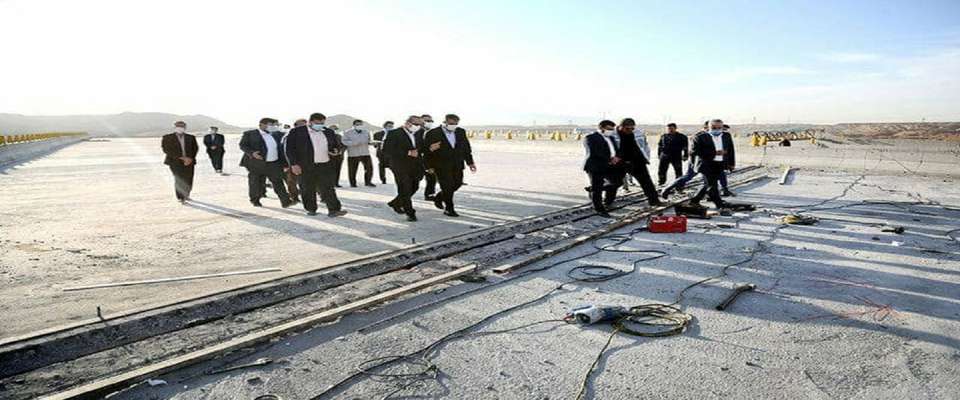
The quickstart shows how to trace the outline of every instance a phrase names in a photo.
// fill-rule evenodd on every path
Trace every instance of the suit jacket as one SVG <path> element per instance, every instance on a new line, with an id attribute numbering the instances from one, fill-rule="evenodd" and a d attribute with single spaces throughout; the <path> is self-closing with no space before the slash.
<path id="1" fill-rule="evenodd" d="M 203 138 L 203 142 L 205 146 L 208 153 L 213 152 L 224 152 L 225 150 L 224 146 L 225 142 L 225 137 L 221 134 L 217 133 L 215 134 L 206 134 Z M 211 146 L 217 146 L 217 149 L 211 149 Z"/>
<path id="2" fill-rule="evenodd" d="M 285 147 L 286 159 L 289 165 L 297 165 L 306 171 L 315 168 L 316 164 L 314 157 L 314 150 L 307 125 L 292 129 L 287 136 Z M 342 151 L 346 148 L 340 140 L 340 136 L 335 133 L 332 129 L 324 128 L 323 133 L 327 142 L 327 149 L 324 150 L 328 153 L 337 150 Z M 334 156 L 330 156 L 331 162 Z"/>
<path id="3" fill-rule="evenodd" d="M 382 147 L 383 149 L 383 142 L 385 138 L 387 132 L 386 130 L 382 130 L 373 134 L 373 140 L 381 142 L 375 145 L 376 149 L 376 156 L 379 158 L 384 157 Z"/>
<path id="4" fill-rule="evenodd" d="M 709 132 L 701 132 L 694 138 L 692 150 L 693 156 L 696 157 L 696 171 L 701 172 L 714 160 L 716 153 L 716 149 Z M 725 152 L 723 160 L 720 164 L 721 168 L 732 169 L 735 165 L 735 150 L 732 136 L 725 131 L 721 136 Z"/>
<path id="5" fill-rule="evenodd" d="M 174 166 L 178 166 L 183 167 L 183 164 L 179 157 L 188 157 L 195 160 L 198 149 L 198 145 L 194 135 L 184 133 L 184 145 L 185 153 L 181 148 L 179 141 L 173 132 L 162 137 L 161 144 L 162 149 L 165 155 L 164 164 Z M 194 166 L 195 162 L 189 166 Z"/>
<path id="6" fill-rule="evenodd" d="M 618 132 L 621 155 L 624 161 L 641 164 L 650 164 L 645 151 L 639 146 L 637 133 L 626 133 Z M 645 144 L 645 136 L 643 140 Z"/>
<path id="7" fill-rule="evenodd" d="M 610 149 L 602 134 L 595 132 L 585 136 L 585 144 L 587 155 L 584 165 L 584 171 L 592 174 L 597 173 L 610 173 L 617 172 L 623 167 L 619 166 L 614 166 L 609 164 L 610 160 L 614 155 L 623 158 L 621 147 L 617 139 L 611 138 L 614 145 L 615 154 L 611 154 Z"/>
<path id="8" fill-rule="evenodd" d="M 668 157 L 669 158 L 678 158 L 688 156 L 689 139 L 683 133 L 678 132 L 673 134 L 669 133 L 666 133 L 661 136 L 658 143 L 658 158 Z"/>
<path id="9" fill-rule="evenodd" d="M 471 146 L 465 130 L 459 127 L 454 131 L 455 141 L 455 146 L 451 146 L 442 127 L 438 127 L 432 129 L 425 133 L 423 146 L 425 147 L 424 156 L 427 168 L 447 170 L 454 169 L 464 170 L 465 165 L 474 165 Z M 440 148 L 435 151 L 430 151 L 430 146 L 435 143 L 440 143 Z"/>
<path id="10" fill-rule="evenodd" d="M 404 173 L 423 173 L 423 163 L 422 159 L 423 151 L 423 128 L 414 132 L 414 142 L 412 142 L 404 128 L 400 127 L 389 131 L 386 135 L 383 146 L 383 153 L 390 161 L 390 166 L 393 170 Z M 407 153 L 411 150 L 419 150 L 420 157 L 410 157 Z"/>
<path id="11" fill-rule="evenodd" d="M 240 165 L 250 170 L 261 169 L 266 167 L 267 146 L 262 137 L 258 128 L 244 132 L 240 141 L 239 146 L 241 150 L 244 154 L 241 159 Z M 281 142 L 283 137 L 281 132 L 270 133 L 277 145 L 278 157 L 278 161 L 282 162 L 286 162 L 285 156 Z M 258 151 L 263 160 L 256 159 L 251 155 Z"/>

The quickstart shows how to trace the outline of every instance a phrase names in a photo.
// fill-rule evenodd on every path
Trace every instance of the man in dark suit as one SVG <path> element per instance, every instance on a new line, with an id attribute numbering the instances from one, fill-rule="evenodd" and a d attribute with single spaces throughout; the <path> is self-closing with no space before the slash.
<path id="1" fill-rule="evenodd" d="M 424 190 L 424 196 L 425 200 L 431 201 L 435 199 L 435 195 L 437 183 L 437 177 L 433 174 L 428 172 L 424 174 L 425 185 Z M 429 131 L 434 128 L 433 124 L 434 124 L 433 118 L 428 114 L 424 114 L 419 118 L 421 119 L 423 132 Z M 423 169 L 426 169 L 425 164 Z"/>
<path id="2" fill-rule="evenodd" d="M 659 196 L 650 176 L 647 166 L 649 162 L 644 152 L 640 147 L 637 140 L 635 131 L 636 127 L 635 121 L 631 118 L 624 118 L 617 128 L 617 136 L 624 164 L 625 171 L 634 177 L 639 183 L 651 207 L 660 205 Z"/>
<path id="3" fill-rule="evenodd" d="M 624 163 L 621 151 L 615 139 L 615 122 L 604 120 L 598 124 L 598 130 L 584 137 L 584 144 L 586 152 L 586 159 L 584 165 L 584 171 L 588 173 L 590 180 L 590 194 L 594 209 L 601 216 L 610 218 L 607 209 L 614 202 L 618 188 L 622 185 L 621 181 L 624 175 Z"/>
<path id="4" fill-rule="evenodd" d="M 286 146 L 287 159 L 292 173 L 299 177 L 301 200 L 308 215 L 315 216 L 318 207 L 317 200 L 318 190 L 327 208 L 329 217 L 338 217 L 346 214 L 337 196 L 335 188 L 336 176 L 334 156 L 342 155 L 345 147 L 340 141 L 339 136 L 331 129 L 325 126 L 326 116 L 320 113 L 315 113 L 310 116 L 307 126 L 299 126 L 290 131 L 286 140 Z"/>
<path id="5" fill-rule="evenodd" d="M 692 149 L 697 161 L 696 171 L 704 176 L 704 184 L 690 202 L 697 206 L 706 194 L 718 209 L 727 206 L 720 196 L 719 187 L 719 180 L 725 166 L 735 166 L 735 153 L 733 141 L 731 136 L 723 134 L 723 122 L 717 119 L 710 121 L 709 131 L 699 133 L 694 139 Z"/>
<path id="6" fill-rule="evenodd" d="M 165 155 L 164 164 L 169 166 L 175 181 L 175 193 L 177 200 L 183 203 L 188 200 L 192 189 L 195 166 L 195 159 L 198 152 L 198 144 L 194 135 L 186 134 L 186 123 L 182 121 L 177 121 L 174 125 L 174 132 L 163 136 L 161 142 L 161 146 Z"/>
<path id="7" fill-rule="evenodd" d="M 223 135 L 218 133 L 218 128 L 214 126 L 210 126 L 208 134 L 204 136 L 203 140 L 207 153 L 216 172 L 222 174 L 223 172 L 223 159 L 225 151 L 224 145 L 225 143 L 225 139 Z"/>
<path id="8" fill-rule="evenodd" d="M 284 185 L 283 172 L 285 161 L 281 143 L 282 139 L 278 120 L 270 118 L 264 118 L 260 120 L 258 129 L 250 130 L 243 133 L 239 146 L 243 154 L 240 164 L 248 170 L 248 193 L 251 204 L 256 207 L 262 207 L 260 200 L 265 191 L 266 180 L 269 180 L 283 208 L 289 207 L 292 203 Z"/>
<path id="9" fill-rule="evenodd" d="M 383 152 L 383 142 L 387 132 L 393 129 L 394 125 L 393 121 L 386 121 L 383 125 L 383 130 L 374 133 L 372 142 L 376 150 L 375 154 L 377 158 L 378 162 L 379 176 L 382 184 L 386 184 L 386 169 L 389 165 L 389 163 Z"/>
<path id="10" fill-rule="evenodd" d="M 466 164 L 474 174 L 476 169 L 472 154 L 472 150 L 465 130 L 459 127 L 459 117 L 454 114 L 447 114 L 443 125 L 428 131 L 424 135 L 424 145 L 427 149 L 424 155 L 425 163 L 428 169 L 428 174 L 432 172 L 440 185 L 440 192 L 435 195 L 434 204 L 439 209 L 444 209 L 444 215 L 454 217 L 460 216 L 455 212 L 453 199 L 454 193 L 463 185 L 463 171 Z"/>
<path id="11" fill-rule="evenodd" d="M 677 131 L 677 126 L 674 122 L 667 125 L 668 132 L 660 136 L 658 144 L 658 157 L 659 161 L 658 168 L 658 180 L 660 187 L 666 183 L 667 170 L 672 165 L 674 172 L 674 179 L 682 177 L 682 162 L 688 158 L 688 138 L 684 134 Z"/>
<path id="12" fill-rule="evenodd" d="M 398 214 L 406 214 L 409 222 L 417 221 L 416 214 L 412 204 L 412 197 L 418 189 L 419 183 L 424 174 L 422 156 L 423 143 L 422 120 L 417 116 L 409 116 L 402 127 L 389 131 L 386 136 L 383 146 L 384 155 L 389 159 L 390 165 L 397 187 L 397 196 L 387 204 Z"/>

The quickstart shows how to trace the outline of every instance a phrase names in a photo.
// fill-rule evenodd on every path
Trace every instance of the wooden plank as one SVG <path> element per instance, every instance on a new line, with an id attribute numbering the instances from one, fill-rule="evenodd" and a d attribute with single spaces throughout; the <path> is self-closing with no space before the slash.
<path id="1" fill-rule="evenodd" d="M 267 341 L 272 338 L 296 330 L 303 329 L 318 323 L 332 320 L 349 313 L 381 303 L 418 290 L 475 272 L 477 268 L 477 264 L 471 264 L 452 271 L 390 290 L 325 311 L 243 336 L 209 347 L 117 375 L 83 385 L 42 398 L 52 400 L 80 399 L 101 396 L 112 390 L 116 390 L 142 380 L 213 358 L 221 354 Z"/>
<path id="2" fill-rule="evenodd" d="M 121 282 L 71 287 L 62 288 L 63 291 L 74 291 L 125 286 L 141 285 L 192 280 L 229 276 L 254 274 L 261 273 L 283 271 L 279 268 L 266 268 L 261 269 L 238 271 L 218 273 L 197 275 L 146 280 Z"/>
<path id="3" fill-rule="evenodd" d="M 784 185 L 792 169 L 790 166 L 785 166 L 783 173 L 779 182 L 780 185 Z"/>

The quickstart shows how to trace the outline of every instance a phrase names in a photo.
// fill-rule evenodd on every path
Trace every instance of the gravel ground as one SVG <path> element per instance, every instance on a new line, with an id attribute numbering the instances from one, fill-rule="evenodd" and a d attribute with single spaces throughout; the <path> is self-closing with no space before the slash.
<path id="1" fill-rule="evenodd" d="M 250 399 L 270 393 L 285 399 L 311 399 L 353 372 L 363 360 L 416 351 L 461 328 L 472 327 L 470 332 L 489 332 L 562 317 L 570 308 L 584 304 L 639 304 L 674 301 L 683 286 L 717 274 L 725 265 L 751 260 L 728 270 L 727 276 L 689 290 L 681 304 L 694 319 L 684 335 L 662 338 L 645 338 L 616 333 L 588 382 L 587 398 L 612 399 L 655 398 L 685 399 L 730 398 L 960 399 L 960 244 L 947 233 L 959 227 L 960 214 L 929 203 L 960 204 L 960 188 L 952 178 L 869 176 L 800 170 L 784 187 L 771 180 L 742 191 L 736 200 L 757 204 L 759 211 L 692 222 L 688 234 L 637 233 L 623 248 L 665 251 L 668 257 L 639 263 L 635 272 L 607 282 L 571 284 L 543 299 L 506 313 L 502 310 L 542 297 L 567 279 L 566 272 L 578 264 L 598 264 L 628 270 L 637 256 L 629 253 L 602 252 L 429 308 L 397 321 L 359 334 L 356 329 L 393 313 L 476 287 L 465 283 L 364 313 L 230 357 L 229 363 L 241 363 L 261 357 L 273 357 L 275 364 L 213 376 L 196 376 L 199 372 L 226 363 L 226 359 L 160 377 L 170 384 L 152 387 L 142 385 L 115 396 L 120 399 Z M 442 344 L 428 358 L 437 368 L 437 379 L 411 381 L 361 378 L 328 397 L 346 399 L 395 398 L 518 399 L 574 399 L 584 376 L 613 331 L 609 325 L 581 326 L 549 322 L 503 334 L 475 335 Z M 744 294 L 724 313 L 713 308 L 736 283 L 755 283 L 759 290 Z M 782 226 L 777 220 L 778 214 L 793 210 L 822 218 L 812 226 Z M 593 249 L 586 244 L 542 262 L 541 266 L 583 255 Z M 887 225 L 904 226 L 904 234 L 881 231 Z M 903 202 L 894 204 L 865 204 L 866 200 Z M 415 370 L 407 364 L 388 371 Z"/>

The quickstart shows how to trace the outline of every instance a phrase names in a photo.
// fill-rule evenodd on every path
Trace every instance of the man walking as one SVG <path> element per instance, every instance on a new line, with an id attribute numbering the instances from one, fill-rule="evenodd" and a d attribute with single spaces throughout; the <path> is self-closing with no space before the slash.
<path id="1" fill-rule="evenodd" d="M 204 136 L 203 141 L 208 155 L 211 161 L 213 167 L 216 173 L 223 174 L 223 159 L 225 151 L 224 145 L 225 143 L 225 139 L 223 135 L 218 133 L 218 127 L 211 126 L 208 133 Z"/>
<path id="2" fill-rule="evenodd" d="M 408 221 L 412 222 L 417 221 L 416 214 L 412 204 L 412 197 L 418 189 L 419 182 L 423 175 L 423 163 L 420 150 L 423 145 L 423 134 L 421 129 L 422 119 L 417 116 L 409 116 L 402 127 L 389 131 L 383 144 L 384 155 L 389 159 L 390 165 L 397 187 L 397 196 L 387 204 L 398 214 L 406 214 Z"/>
<path id="3" fill-rule="evenodd" d="M 661 198 L 668 198 L 674 190 L 683 190 L 686 184 L 698 174 L 697 170 L 696 153 L 691 152 L 687 165 L 686 173 L 682 176 L 674 180 L 661 191 Z M 707 131 L 709 127 L 709 121 L 705 121 L 702 130 L 697 133 L 698 135 Z"/>
<path id="4" fill-rule="evenodd" d="M 729 190 L 728 186 L 727 173 L 728 171 L 732 172 L 736 166 L 732 164 L 734 150 L 731 145 L 731 157 L 725 157 L 722 171 L 719 179 L 721 191 L 721 197 L 735 197 L 735 194 Z M 733 144 L 733 139 L 732 135 L 729 131 L 731 126 L 724 124 L 722 131 L 725 140 Z"/>
<path id="5" fill-rule="evenodd" d="M 343 133 L 343 144 L 347 146 L 348 176 L 351 187 L 357 187 L 356 175 L 359 164 L 363 163 L 365 187 L 373 187 L 377 186 L 372 183 L 373 173 L 372 163 L 370 155 L 370 132 L 362 128 L 364 122 L 360 120 L 354 120 L 352 129 Z"/>
<path id="6" fill-rule="evenodd" d="M 341 152 L 336 155 L 331 155 L 331 160 L 334 164 L 333 165 L 335 171 L 334 188 L 341 188 L 340 181 L 341 174 L 344 157 L 343 153 Z M 342 136 L 338 125 L 334 124 L 327 127 L 332 130 L 337 137 L 337 141 L 342 144 Z"/>
<path id="7" fill-rule="evenodd" d="M 434 204 L 438 209 L 443 209 L 446 216 L 458 217 L 454 207 L 454 193 L 463 185 L 463 171 L 466 164 L 474 174 L 476 169 L 472 154 L 472 150 L 465 130 L 459 127 L 459 117 L 454 114 L 446 114 L 443 126 L 427 131 L 424 135 L 424 144 L 427 148 L 424 157 L 429 173 L 433 173 L 440 187 L 440 192 L 435 195 Z"/>
<path id="8" fill-rule="evenodd" d="M 734 153 L 732 140 L 729 135 L 723 135 L 723 120 L 715 119 L 710 122 L 709 131 L 700 133 L 696 136 L 693 143 L 693 152 L 697 159 L 697 171 L 704 176 L 704 184 L 689 203 L 697 206 L 706 194 L 717 208 L 723 208 L 727 204 L 720 198 L 719 185 L 720 176 L 726 164 L 735 165 Z"/>
<path id="9" fill-rule="evenodd" d="M 636 179 L 640 185 L 651 206 L 660 206 L 659 197 L 648 171 L 647 166 L 649 161 L 641 143 L 645 145 L 645 137 L 642 141 L 637 139 L 643 134 L 638 135 L 635 133 L 636 125 L 635 121 L 631 118 L 624 118 L 617 128 L 617 137 L 623 163 L 621 168 L 625 168 L 624 172 L 628 173 Z"/>
<path id="10" fill-rule="evenodd" d="M 373 134 L 373 144 L 376 150 L 375 152 L 378 163 L 379 177 L 382 184 L 386 184 L 386 169 L 389 165 L 389 163 L 383 152 L 383 142 L 385 139 L 387 133 L 394 128 L 394 123 L 391 121 L 386 121 L 382 126 L 384 129 Z"/>
<path id="11" fill-rule="evenodd" d="M 195 136 L 186 133 L 186 123 L 178 120 L 174 125 L 174 132 L 163 136 L 161 142 L 161 146 L 165 155 L 164 164 L 169 166 L 175 182 L 175 196 L 181 204 L 188 200 L 192 189 L 195 166 L 195 160 L 198 149 L 198 145 Z"/>
<path id="12" fill-rule="evenodd" d="M 288 162 L 284 169 L 284 181 L 292 203 L 295 204 L 300 202 L 300 195 L 299 184 L 297 175 L 293 174 L 289 165 L 289 159 Z M 281 145 L 284 156 L 286 159 L 286 143 L 292 131 L 292 128 L 282 135 Z M 307 119 L 299 118 L 294 123 L 294 128 L 305 126 L 307 125 Z"/>
<path id="13" fill-rule="evenodd" d="M 425 200 L 431 201 L 434 200 L 435 192 L 436 192 L 437 180 L 435 175 L 431 173 L 426 173 L 424 177 L 425 181 L 424 196 Z M 434 120 L 429 114 L 424 114 L 420 117 L 422 122 L 422 128 L 424 132 L 433 129 Z"/>
<path id="14" fill-rule="evenodd" d="M 329 217 L 338 217 L 346 214 L 337 196 L 335 188 L 335 164 L 333 156 L 342 154 L 344 146 L 332 129 L 325 127 L 326 117 L 320 113 L 313 113 L 309 118 L 308 125 L 295 127 L 290 133 L 286 145 L 287 159 L 292 173 L 299 178 L 302 203 L 307 214 L 314 217 L 318 208 L 317 201 L 318 190 L 327 208 Z"/>
<path id="15" fill-rule="evenodd" d="M 248 193 L 251 204 L 256 207 L 262 207 L 260 200 L 265 191 L 266 180 L 270 181 L 271 185 L 280 201 L 283 208 L 289 207 L 292 203 L 286 190 L 283 179 L 283 170 L 285 161 L 281 146 L 282 138 L 278 120 L 270 118 L 261 118 L 258 129 L 244 132 L 240 141 L 239 146 L 243 154 L 240 164 L 248 170 Z"/>
<path id="16" fill-rule="evenodd" d="M 598 130 L 586 136 L 585 141 L 586 159 L 584 165 L 584 171 L 588 174 L 590 182 L 590 194 L 594 209 L 600 216 L 609 218 L 608 208 L 613 204 L 624 172 L 622 155 L 614 137 L 615 133 L 615 122 L 604 120 L 598 124 Z"/>
<path id="17" fill-rule="evenodd" d="M 667 125 L 668 132 L 662 135 L 658 143 L 658 185 L 663 186 L 666 182 L 666 176 L 668 167 L 672 166 L 674 171 L 674 179 L 679 178 L 682 174 L 682 164 L 688 157 L 688 138 L 683 134 L 677 131 L 677 126 L 674 122 Z"/>

